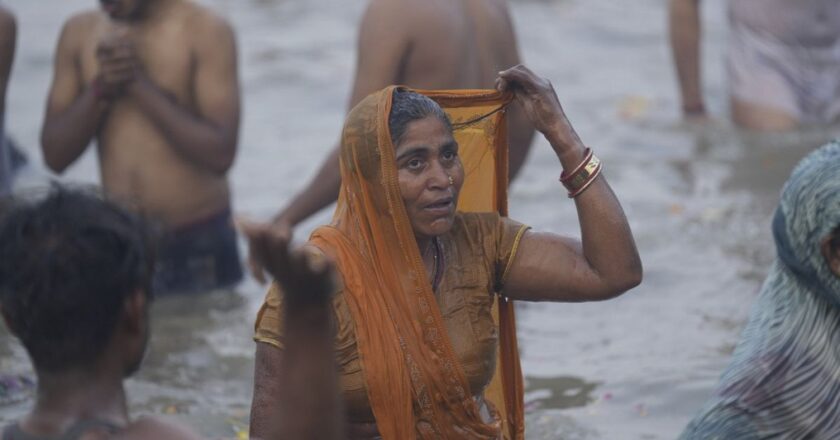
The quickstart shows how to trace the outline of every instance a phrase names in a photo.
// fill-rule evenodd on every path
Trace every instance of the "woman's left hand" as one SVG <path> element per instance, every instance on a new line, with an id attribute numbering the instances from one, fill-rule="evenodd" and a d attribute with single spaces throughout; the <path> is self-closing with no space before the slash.
<path id="1" fill-rule="evenodd" d="M 537 130 L 544 134 L 559 155 L 583 148 L 580 140 L 567 118 L 550 81 L 537 75 L 528 68 L 522 65 L 518 65 L 499 73 L 496 83 L 496 88 L 503 92 L 508 91 L 512 92 L 527 116 Z"/>

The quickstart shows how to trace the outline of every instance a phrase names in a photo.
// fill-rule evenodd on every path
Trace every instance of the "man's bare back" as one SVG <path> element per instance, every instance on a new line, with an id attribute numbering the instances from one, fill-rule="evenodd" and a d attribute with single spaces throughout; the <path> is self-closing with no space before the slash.
<path id="1" fill-rule="evenodd" d="M 399 84 L 420 89 L 438 89 L 493 88 L 497 73 L 520 62 L 514 31 L 506 0 L 371 0 L 361 22 L 358 44 L 357 67 L 349 108 L 353 107 L 367 95 L 392 84 Z M 336 200 L 340 184 L 337 147 L 324 163 L 316 176 L 274 220 L 279 224 L 292 227 Z M 509 113 L 510 177 L 515 178 L 529 151 L 534 130 L 517 106 L 513 105 Z M 262 272 L 252 260 L 253 273 L 259 278 Z"/>
<path id="2" fill-rule="evenodd" d="M 141 210 L 173 228 L 208 217 L 228 208 L 230 195 L 225 174 L 232 162 L 235 150 L 239 119 L 239 95 L 233 31 L 225 22 L 206 9 L 188 0 L 117 0 L 111 3 L 115 9 L 131 7 L 133 2 L 147 3 L 143 19 L 115 19 L 99 9 L 70 18 L 64 27 L 56 56 L 56 72 L 50 96 L 42 138 L 46 162 L 59 173 L 81 154 L 90 139 L 66 121 L 75 106 L 84 105 L 85 93 L 93 94 L 93 113 L 98 113 L 98 121 L 91 121 L 82 114 L 75 115 L 95 129 L 89 134 L 97 139 L 103 185 L 109 193 L 136 203 Z M 97 81 L 103 70 L 103 52 L 125 50 L 141 73 L 111 99 L 102 99 L 102 86 Z M 67 141 L 67 131 L 75 131 Z"/>
<path id="3" fill-rule="evenodd" d="M 520 62 L 516 39 L 506 0 L 372 0 L 362 20 L 359 41 L 356 81 L 350 104 L 350 109 L 367 95 L 388 85 L 399 84 L 421 89 L 493 88 L 497 73 Z M 510 115 L 511 177 L 515 176 L 525 159 L 534 131 L 517 108 Z"/>

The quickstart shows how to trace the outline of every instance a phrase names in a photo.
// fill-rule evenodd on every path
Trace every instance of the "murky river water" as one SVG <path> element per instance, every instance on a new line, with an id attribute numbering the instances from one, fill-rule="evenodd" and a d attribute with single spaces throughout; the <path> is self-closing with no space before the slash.
<path id="1" fill-rule="evenodd" d="M 628 213 L 646 268 L 644 285 L 617 300 L 591 304 L 522 304 L 519 311 L 522 358 L 528 386 L 528 439 L 673 439 L 708 396 L 731 351 L 773 254 L 769 223 L 780 187 L 796 160 L 839 131 L 826 130 L 762 136 L 741 134 L 724 121 L 726 91 L 721 57 L 727 32 L 723 0 L 706 2 L 705 76 L 710 108 L 718 118 L 703 128 L 679 124 L 678 104 L 666 38 L 666 0 L 520 0 L 511 4 L 525 60 L 534 70 L 552 80 L 571 119 L 584 139 L 604 159 L 607 175 Z M 365 2 L 361 0 L 207 0 L 231 20 L 239 32 L 244 108 L 240 153 L 232 177 L 237 212 L 265 219 L 306 182 L 339 134 L 352 77 L 356 24 Z M 140 373 L 128 383 L 134 413 L 168 413 L 214 438 L 231 438 L 245 428 L 251 392 L 254 345 L 250 338 L 254 314 L 262 299 L 263 289 L 249 281 L 232 293 L 160 301 L 154 306 L 154 333 L 148 358 Z M 93 0 L 6 0 L 18 14 L 21 31 L 9 99 L 7 126 L 35 163 L 40 163 L 37 141 L 51 69 L 51 56 L 62 20 L 75 11 L 97 5 Z M 576 215 L 557 179 L 561 170 L 546 142 L 539 141 L 511 195 L 511 216 L 539 228 L 577 235 Z M 29 367 L 23 350 L 0 328 L 0 373 L 27 372 Z M 64 176 L 73 181 L 98 181 L 95 156 L 91 151 Z M 0 407 L 0 423 L 24 412 L 29 403 Z M 298 238 L 330 217 L 326 211 L 301 227 Z M 37 182 L 42 171 L 35 169 L 25 180 Z"/>

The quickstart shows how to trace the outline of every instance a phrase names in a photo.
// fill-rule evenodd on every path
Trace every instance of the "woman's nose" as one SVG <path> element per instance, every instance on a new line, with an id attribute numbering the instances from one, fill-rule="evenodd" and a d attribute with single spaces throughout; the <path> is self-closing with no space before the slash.
<path id="1" fill-rule="evenodd" d="M 435 162 L 430 171 L 428 186 L 435 189 L 444 189 L 452 185 L 452 179 L 448 170 L 442 164 Z"/>

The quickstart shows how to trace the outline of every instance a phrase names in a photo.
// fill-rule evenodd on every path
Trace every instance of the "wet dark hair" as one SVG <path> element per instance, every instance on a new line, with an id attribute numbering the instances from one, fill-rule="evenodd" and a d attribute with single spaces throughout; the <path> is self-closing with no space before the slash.
<path id="1" fill-rule="evenodd" d="M 398 88 L 394 90 L 392 101 L 391 111 L 389 117 L 389 130 L 392 142 L 395 146 L 400 143 L 409 123 L 431 116 L 435 116 L 444 123 L 451 132 L 452 126 L 451 122 L 446 114 L 436 102 L 427 96 L 408 90 Z"/>
<path id="2" fill-rule="evenodd" d="M 35 200 L 8 199 L 0 210 L 0 305 L 13 333 L 20 339 L 38 370 L 57 371 L 90 365 L 100 356 L 118 323 L 126 296 L 142 288 L 149 296 L 154 260 L 148 226 L 140 217 L 129 213 L 94 190 L 81 188 L 69 189 L 54 184 L 45 197 Z"/>

